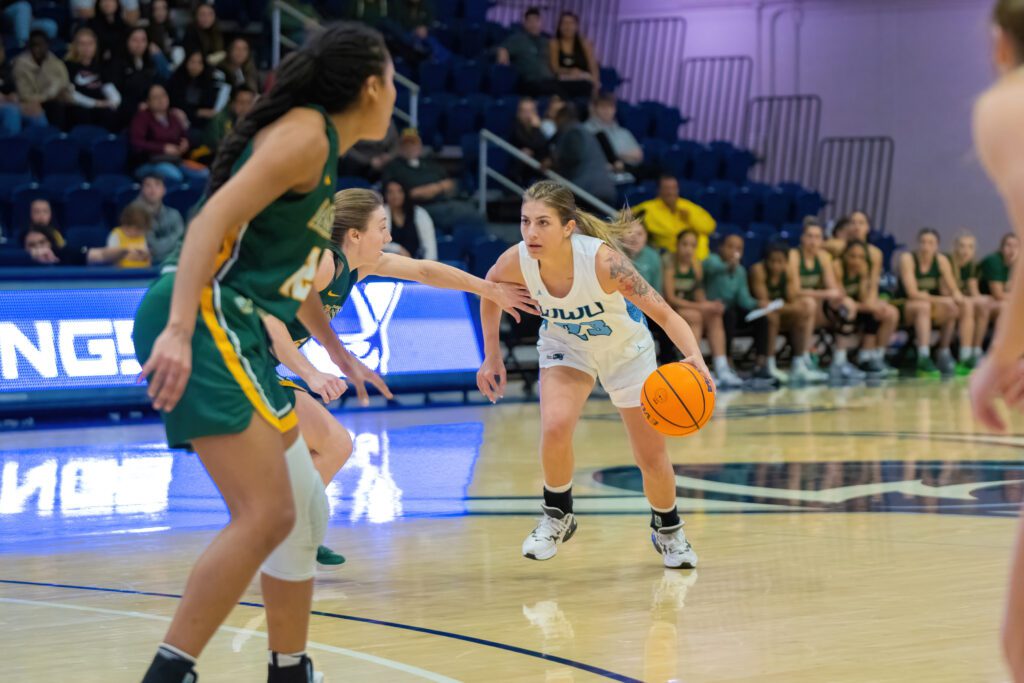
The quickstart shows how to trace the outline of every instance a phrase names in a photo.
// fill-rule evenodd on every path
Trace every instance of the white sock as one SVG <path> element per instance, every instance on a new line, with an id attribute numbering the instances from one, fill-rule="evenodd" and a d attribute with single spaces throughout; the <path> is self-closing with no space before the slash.
<path id="1" fill-rule="evenodd" d="M 847 351 L 844 349 L 837 349 L 834 354 L 833 362 L 838 365 L 845 365 L 847 362 Z"/>
<path id="2" fill-rule="evenodd" d="M 768 370 L 771 372 L 773 372 L 777 370 L 776 360 L 775 356 L 769 356 L 766 361 Z"/>
<path id="3" fill-rule="evenodd" d="M 728 373 L 730 370 L 727 357 L 725 356 L 714 356 L 713 361 L 714 369 L 716 374 Z"/>
<path id="4" fill-rule="evenodd" d="M 938 356 L 944 359 L 951 358 L 951 353 L 949 348 L 943 348 L 938 350 Z"/>
<path id="5" fill-rule="evenodd" d="M 930 358 L 930 346 L 918 346 L 917 353 L 919 358 Z"/>
<path id="6" fill-rule="evenodd" d="M 299 665 L 302 661 L 302 658 L 306 655 L 305 651 L 292 654 L 277 653 L 272 651 L 268 651 L 268 660 L 270 665 L 279 668 L 285 668 Z"/>
<path id="7" fill-rule="evenodd" d="M 158 647 L 158 653 L 168 659 L 180 659 L 195 664 L 196 662 L 196 658 L 181 650 L 180 649 L 166 643 L 161 643 Z"/>
<path id="8" fill-rule="evenodd" d="M 806 360 L 803 355 L 798 355 L 793 357 L 792 362 L 792 368 L 795 370 L 800 369 L 804 369 L 808 366 Z"/>
<path id="9" fill-rule="evenodd" d="M 959 360 L 964 363 L 972 357 L 973 349 L 969 347 L 965 346 L 961 346 L 959 352 Z"/>
<path id="10" fill-rule="evenodd" d="M 980 359 L 983 355 L 983 351 L 981 347 L 974 347 L 971 349 L 972 357 L 975 359 Z"/>
<path id="11" fill-rule="evenodd" d="M 570 482 L 562 486 L 556 487 L 552 487 L 545 483 L 544 486 L 545 489 L 552 493 L 563 493 L 569 491 L 572 487 L 573 483 L 571 479 Z"/>

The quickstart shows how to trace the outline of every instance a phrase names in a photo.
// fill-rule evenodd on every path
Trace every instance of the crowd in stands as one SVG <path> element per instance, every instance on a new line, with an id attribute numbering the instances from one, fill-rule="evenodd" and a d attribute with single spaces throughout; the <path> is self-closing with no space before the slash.
<path id="1" fill-rule="evenodd" d="M 473 136 L 485 125 L 540 166 L 510 160 L 501 171 L 524 187 L 551 169 L 611 208 L 625 206 L 635 224 L 621 244 L 640 272 L 706 341 L 720 387 L 744 386 L 743 373 L 763 383 L 847 381 L 893 374 L 888 350 L 901 334 L 911 340 L 919 375 L 964 373 L 977 362 L 1001 305 L 1020 244 L 1009 234 L 997 251 L 978 262 L 972 235 L 959 234 L 947 256 L 934 230 L 922 230 L 916 247 L 894 255 L 892 239 L 881 248 L 866 213 L 857 210 L 828 229 L 814 218 L 824 201 L 806 188 L 761 185 L 746 178 L 754 157 L 725 143 L 703 145 L 680 138 L 681 114 L 659 103 L 621 103 L 576 15 L 563 11 L 552 37 L 543 33 L 540 9 L 530 7 L 514 29 L 479 23 L 480 30 L 461 31 L 440 21 L 433 1 L 292 1 L 304 20 L 283 14 L 282 33 L 296 41 L 323 19 L 341 16 L 373 24 L 384 33 L 398 70 L 421 84 L 420 129 L 394 124 L 383 141 L 360 141 L 339 161 L 338 186 L 373 185 L 385 196 L 392 251 L 419 258 L 461 261 L 481 275 L 489 264 L 451 248 L 466 235 L 488 240 L 487 219 L 470 199 L 476 181 Z M 124 169 L 96 170 L 109 148 L 82 148 L 87 170 L 68 169 L 70 187 L 105 192 L 106 223 L 80 226 L 73 196 L 49 186 L 29 203 L 8 198 L 0 237 L 19 246 L 26 263 L 46 265 L 102 264 L 127 268 L 155 267 L 173 251 L 185 230 L 189 209 L 199 200 L 217 147 L 273 83 L 262 35 L 247 23 L 267 16 L 265 0 L 232 3 L 233 20 L 222 22 L 215 4 L 178 4 L 179 0 L 71 0 L 67 23 L 35 15 L 33 1 L 3 2 L 4 18 L 11 32 L 0 49 L 0 134 L 41 139 L 34 131 L 101 131 L 127 148 Z M 463 150 L 464 168 L 438 152 L 443 145 Z M 787 373 L 775 359 L 780 354 L 790 361 Z M 39 182 L 52 179 L 32 169 Z"/>

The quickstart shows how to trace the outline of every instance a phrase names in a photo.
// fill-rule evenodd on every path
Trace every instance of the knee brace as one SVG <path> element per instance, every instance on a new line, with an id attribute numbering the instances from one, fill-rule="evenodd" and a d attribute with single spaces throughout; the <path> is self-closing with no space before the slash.
<path id="1" fill-rule="evenodd" d="M 329 513 L 327 501 L 322 480 L 313 465 L 310 453 L 303 439 L 300 435 L 295 443 L 285 452 L 285 456 L 295 509 L 295 525 L 287 537 L 270 555 L 261 568 L 262 572 L 280 580 L 297 582 L 310 579 L 315 575 L 316 552 L 324 537 Z"/>

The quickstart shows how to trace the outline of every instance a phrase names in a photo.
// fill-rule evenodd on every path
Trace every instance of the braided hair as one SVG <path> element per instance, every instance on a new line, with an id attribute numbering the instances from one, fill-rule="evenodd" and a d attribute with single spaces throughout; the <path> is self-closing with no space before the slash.
<path id="1" fill-rule="evenodd" d="M 365 82 L 371 76 L 383 76 L 390 57 L 381 34 L 361 24 L 346 22 L 338 22 L 329 25 L 314 35 L 303 47 L 287 56 L 280 64 L 274 86 L 268 94 L 260 98 L 246 116 L 242 118 L 221 144 L 212 167 L 207 193 L 210 197 L 227 182 L 237 161 L 250 141 L 258 132 L 284 115 L 293 108 L 305 105 L 318 105 L 331 114 L 344 111 L 357 102 Z"/>

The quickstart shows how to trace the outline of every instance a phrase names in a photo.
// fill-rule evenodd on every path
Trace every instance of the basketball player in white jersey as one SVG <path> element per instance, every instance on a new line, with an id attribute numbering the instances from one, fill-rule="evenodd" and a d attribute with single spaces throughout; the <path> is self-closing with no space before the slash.
<path id="1" fill-rule="evenodd" d="M 974 114 L 974 129 L 977 152 L 985 168 L 1003 199 L 1016 234 L 1024 240 L 1024 93 L 1024 0 L 997 0 L 994 11 L 994 58 L 1001 78 L 977 101 Z M 986 356 L 972 375 L 970 385 L 972 405 L 976 419 L 994 431 L 1005 432 L 1008 426 L 994 405 L 998 399 L 1019 410 L 1024 406 L 1024 374 L 1021 360 L 1024 355 L 1024 283 L 1016 272 L 1010 282 L 1007 300 L 997 322 L 995 335 Z M 1019 528 L 1012 564 L 1002 638 L 1003 649 L 1015 683 L 1024 683 L 1024 522 Z"/>
<path id="2" fill-rule="evenodd" d="M 619 237 L 631 227 L 628 220 L 611 225 L 577 208 L 572 192 L 556 182 L 544 181 L 532 185 L 524 194 L 521 215 L 522 242 L 505 252 L 488 273 L 487 280 L 525 284 L 541 306 L 543 318 L 538 346 L 540 357 L 541 454 L 544 478 L 543 518 L 522 544 L 523 556 L 536 560 L 549 560 L 578 529 L 572 502 L 573 432 L 596 379 L 600 380 L 626 426 L 651 509 L 652 542 L 668 568 L 695 568 L 698 558 L 687 539 L 676 506 L 675 474 L 666 449 L 665 437 L 651 427 L 641 413 L 640 400 L 643 383 L 657 367 L 654 344 L 643 314 L 660 324 L 688 362 L 701 372 L 713 392 L 714 385 L 689 325 L 646 283 L 619 248 Z M 500 308 L 483 300 L 481 310 L 486 357 L 476 379 L 481 392 L 494 403 L 505 394 L 506 373 L 499 347 Z"/>

